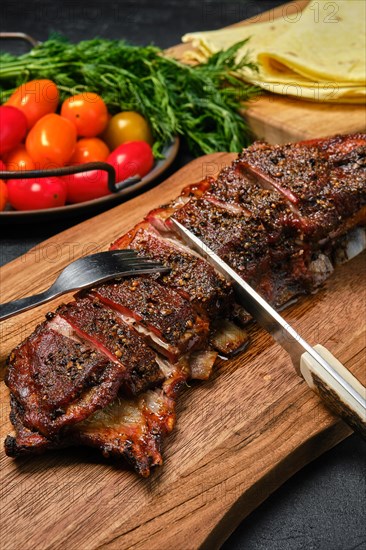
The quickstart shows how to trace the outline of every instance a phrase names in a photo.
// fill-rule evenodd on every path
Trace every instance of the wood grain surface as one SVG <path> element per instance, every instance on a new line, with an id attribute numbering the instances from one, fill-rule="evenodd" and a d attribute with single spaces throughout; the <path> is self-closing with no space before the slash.
<path id="1" fill-rule="evenodd" d="M 274 144 L 280 144 L 302 140 L 341 134 L 365 131 L 366 127 L 366 112 L 365 105 L 351 105 L 301 100 L 294 97 L 270 93 L 266 93 L 247 104 L 243 114 L 246 118 L 255 136 Z M 227 28 L 236 27 L 258 22 L 272 21 L 278 18 L 284 18 L 288 21 L 300 19 L 301 12 L 308 4 L 310 0 L 296 0 L 262 13 L 257 16 L 238 23 Z M 180 58 L 185 51 L 193 47 L 189 44 L 180 44 L 167 50 L 170 55 Z"/>
<path id="2" fill-rule="evenodd" d="M 325 409 L 319 399 L 295 373 L 288 357 L 263 331 L 252 326 L 252 344 L 248 351 L 234 359 L 219 362 L 211 381 L 204 383 L 193 383 L 179 399 L 177 427 L 164 443 L 165 464 L 145 480 L 101 458 L 97 452 L 89 449 L 71 449 L 15 460 L 8 458 L 0 449 L 0 525 L 2 550 L 26 549 L 85 550 L 98 548 L 166 550 L 174 549 L 218 548 L 240 521 L 297 470 L 348 435 L 349 429 Z M 49 285 L 62 267 L 80 255 L 103 249 L 150 210 L 176 196 L 183 186 L 215 173 L 235 156 L 222 153 L 196 159 L 159 186 L 143 195 L 70 229 L 43 243 L 0 270 L 1 301 L 40 291 Z M 365 281 L 366 257 L 364 253 L 337 270 L 317 295 L 304 298 L 285 312 L 285 316 L 306 339 L 313 343 L 322 342 L 365 384 L 365 327 L 360 312 L 364 311 L 366 296 Z M 55 307 L 60 299 L 2 323 L 1 328 L 1 362 L 19 341 L 28 335 L 47 311 Z M 10 430 L 8 394 L 5 384 L 0 382 L 0 435 L 2 440 Z"/>

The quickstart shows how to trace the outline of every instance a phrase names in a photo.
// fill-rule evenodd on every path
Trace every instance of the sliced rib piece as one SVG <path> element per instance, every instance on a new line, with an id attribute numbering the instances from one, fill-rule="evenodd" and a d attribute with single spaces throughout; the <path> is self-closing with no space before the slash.
<path id="1" fill-rule="evenodd" d="M 23 419 L 26 427 L 34 429 L 47 436 L 55 435 L 63 426 L 79 422 L 99 408 L 103 408 L 115 398 L 125 374 L 125 369 L 118 363 L 112 362 L 93 348 L 89 347 L 75 336 L 70 337 L 56 331 L 60 326 L 60 331 L 72 333 L 72 328 L 56 317 L 51 316 L 50 321 L 41 324 L 32 335 L 13 351 L 9 358 L 5 382 L 25 413 Z"/>
<path id="2" fill-rule="evenodd" d="M 171 235 L 162 237 L 150 223 L 145 221 L 140 223 L 113 244 L 112 248 L 132 248 L 143 256 L 148 256 L 160 261 L 171 269 L 170 273 L 153 276 L 162 284 L 176 291 L 190 301 L 199 314 L 204 318 L 214 321 L 211 331 L 210 341 L 222 355 L 229 355 L 238 351 L 248 344 L 249 338 L 245 330 L 228 319 L 238 319 L 242 322 L 243 316 L 238 315 L 240 308 L 235 304 L 231 284 L 221 275 L 205 260 Z M 248 322 L 248 313 L 244 321 Z M 215 321 L 219 318 L 220 322 Z"/>
<path id="3" fill-rule="evenodd" d="M 31 430 L 25 427 L 21 407 L 12 395 L 11 402 L 12 411 L 11 418 L 15 431 L 15 435 L 8 435 L 5 441 L 5 451 L 8 456 L 16 457 L 31 453 L 41 453 L 46 450 L 55 449 L 81 444 L 99 449 L 105 457 L 112 457 L 125 461 L 140 475 L 147 477 L 152 466 L 162 464 L 161 447 L 163 437 L 173 429 L 175 422 L 175 401 L 172 397 L 168 397 L 161 389 L 148 391 L 137 398 L 129 399 L 118 397 L 102 410 L 97 411 L 86 419 L 73 426 L 69 426 L 61 435 L 48 438 L 36 431 Z"/>
<path id="4" fill-rule="evenodd" d="M 121 316 L 112 310 L 106 307 L 93 295 L 85 293 L 78 296 L 76 301 L 58 307 L 57 313 L 69 323 L 80 337 L 88 341 L 111 360 L 119 362 L 125 370 L 125 377 L 123 383 L 123 388 L 129 395 L 135 395 L 162 381 L 163 375 L 156 360 L 156 355 L 137 332 L 122 320 Z"/>
<path id="5" fill-rule="evenodd" d="M 220 206 L 215 205 L 204 197 L 197 199 L 193 198 L 184 206 L 175 212 L 173 217 L 194 233 L 234 269 L 250 283 L 254 284 L 269 267 L 270 258 L 267 235 L 262 224 L 256 220 L 241 214 L 236 214 Z"/>
<path id="6" fill-rule="evenodd" d="M 239 162 L 244 172 L 250 177 L 254 177 L 262 186 L 276 189 L 295 208 L 302 223 L 300 228 L 309 239 L 318 240 L 325 238 L 340 225 L 344 219 L 353 215 L 366 205 L 365 179 L 366 175 L 366 135 L 360 134 L 355 136 L 341 136 L 333 138 L 278 146 L 274 146 L 263 143 L 255 143 L 240 154 Z"/>
<path id="7" fill-rule="evenodd" d="M 5 440 L 4 445 L 6 454 L 11 457 L 17 457 L 22 455 L 31 453 L 32 454 L 41 453 L 47 450 L 54 448 L 56 449 L 62 446 L 57 435 L 52 442 L 37 431 L 27 428 L 24 424 L 24 411 L 12 393 L 10 399 L 11 408 L 10 419 L 15 431 L 15 435 L 8 435 Z"/>
<path id="8" fill-rule="evenodd" d="M 134 468 L 136 472 L 144 477 L 149 476 L 151 466 L 162 465 L 161 446 L 163 437 L 173 429 L 175 422 L 175 403 L 174 399 L 167 397 L 162 390 L 151 390 L 132 400 L 118 399 L 106 408 L 97 412 L 91 417 L 75 426 L 70 435 L 73 442 L 94 447 L 100 449 L 105 457 L 112 457 L 125 460 Z"/>
<path id="9" fill-rule="evenodd" d="M 113 243 L 112 248 L 131 248 L 135 250 L 142 256 L 147 256 L 160 261 L 165 265 L 171 268 L 170 272 L 156 276 L 158 281 L 165 286 L 173 289 L 192 303 L 202 316 L 210 318 L 216 315 L 223 314 L 229 309 L 233 299 L 233 293 L 230 284 L 207 262 L 197 254 L 193 253 L 188 247 L 172 238 L 164 238 L 147 222 L 142 222 L 124 236 Z"/>
<path id="10" fill-rule="evenodd" d="M 207 322 L 201 319 L 196 313 L 189 302 L 185 300 L 176 292 L 160 284 L 151 277 L 132 277 L 116 283 L 105 284 L 98 287 L 93 291 L 93 295 L 97 296 L 103 303 L 121 313 L 126 321 L 134 326 L 137 331 L 141 332 L 150 344 L 173 362 L 177 361 L 182 354 L 204 346 L 207 341 L 209 327 Z"/>

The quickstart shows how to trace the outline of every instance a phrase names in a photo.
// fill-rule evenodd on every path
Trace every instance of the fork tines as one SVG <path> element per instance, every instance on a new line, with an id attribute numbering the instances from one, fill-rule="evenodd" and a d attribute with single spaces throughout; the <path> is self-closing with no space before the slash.
<path id="1" fill-rule="evenodd" d="M 161 262 L 157 261 L 152 258 L 148 257 L 138 256 L 136 250 L 121 249 L 123 250 L 115 250 L 111 251 L 112 255 L 113 261 L 117 260 L 117 264 L 124 267 L 138 271 L 143 270 L 157 270 L 163 272 L 169 271 L 169 268 L 165 267 Z"/>

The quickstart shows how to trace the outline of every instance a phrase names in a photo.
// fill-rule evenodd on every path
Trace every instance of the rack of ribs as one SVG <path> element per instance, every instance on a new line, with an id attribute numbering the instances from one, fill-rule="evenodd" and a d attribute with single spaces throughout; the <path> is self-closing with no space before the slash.
<path id="1" fill-rule="evenodd" d="M 85 445 L 99 449 L 105 456 L 120 459 L 142 476 L 148 476 L 152 467 L 162 463 L 162 440 L 174 428 L 176 400 L 189 379 L 208 379 L 218 355 L 229 356 L 244 350 L 249 343 L 246 327 L 251 318 L 236 302 L 231 286 L 209 263 L 184 244 L 172 230 L 169 220 L 172 216 L 195 233 L 276 308 L 282 308 L 302 294 L 314 292 L 332 272 L 336 265 L 351 258 L 366 247 L 366 134 L 357 134 L 277 146 L 258 142 L 241 152 L 236 160 L 217 176 L 184 188 L 177 199 L 147 214 L 146 218 L 112 244 L 111 248 L 132 248 L 140 255 L 157 259 L 170 269 L 169 273 L 129 277 L 77 293 L 73 302 L 62 305 L 9 355 L 6 380 L 11 396 L 11 419 L 15 433 L 5 439 L 6 454 L 13 457 L 73 445 Z"/>

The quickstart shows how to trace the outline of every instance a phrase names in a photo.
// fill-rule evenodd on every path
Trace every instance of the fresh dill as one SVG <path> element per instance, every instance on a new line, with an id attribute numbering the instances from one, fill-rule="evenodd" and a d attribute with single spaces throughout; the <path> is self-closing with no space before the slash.
<path id="1" fill-rule="evenodd" d="M 236 75 L 243 67 L 257 70 L 246 55 L 237 63 L 237 51 L 247 44 L 245 40 L 226 50 L 212 55 L 207 62 L 195 65 L 187 65 L 168 56 L 156 46 L 134 46 L 119 40 L 93 39 L 73 44 L 60 37 L 52 37 L 22 56 L 13 56 L 8 53 L 0 53 L 0 99 L 2 104 L 17 86 L 32 79 L 45 78 L 53 80 L 58 86 L 62 100 L 77 93 L 92 91 L 102 96 L 112 114 L 126 110 L 138 111 L 149 120 L 155 140 L 153 153 L 159 158 L 164 145 L 177 135 L 185 137 L 193 155 L 207 154 L 219 151 L 239 151 L 250 142 L 250 132 L 247 124 L 239 112 L 244 103 L 259 93 L 259 89 L 244 82 Z"/>

